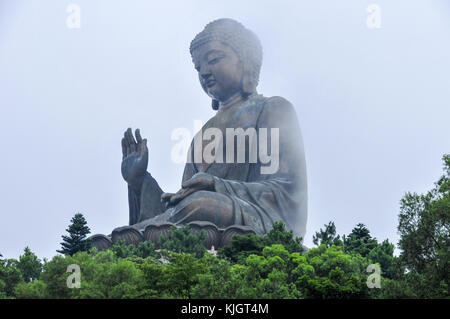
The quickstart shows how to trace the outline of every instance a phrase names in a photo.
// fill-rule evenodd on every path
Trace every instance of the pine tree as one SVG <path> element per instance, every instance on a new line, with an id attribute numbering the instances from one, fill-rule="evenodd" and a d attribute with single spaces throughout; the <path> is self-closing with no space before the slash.
<path id="1" fill-rule="evenodd" d="M 370 231 L 364 224 L 358 223 L 355 228 L 353 228 L 351 233 L 346 237 L 344 236 L 343 240 L 344 244 L 344 251 L 348 253 L 359 253 L 363 257 L 367 257 L 371 250 L 375 248 L 378 244 L 377 240 L 370 235 Z"/>
<path id="2" fill-rule="evenodd" d="M 325 244 L 328 248 L 332 245 L 338 246 L 342 246 L 343 244 L 342 240 L 341 240 L 339 235 L 336 235 L 336 227 L 333 221 L 330 221 L 327 226 L 325 223 L 325 230 L 320 229 L 318 233 L 317 231 L 313 237 L 313 243 L 318 246 L 322 244 Z"/>
<path id="3" fill-rule="evenodd" d="M 86 236 L 91 232 L 84 217 L 81 213 L 77 213 L 71 220 L 71 223 L 66 231 L 69 233 L 69 236 L 62 235 L 63 241 L 61 244 L 62 249 L 56 251 L 65 255 L 72 255 L 80 251 L 86 251 L 90 249 L 91 245 L 90 241 L 86 240 Z"/>
<path id="4" fill-rule="evenodd" d="M 34 280 L 39 279 L 42 269 L 42 263 L 35 254 L 31 251 L 29 247 L 24 248 L 24 254 L 20 256 L 19 261 L 17 266 L 21 271 L 23 278 L 25 282 L 30 282 Z"/>
<path id="5" fill-rule="evenodd" d="M 279 220 L 278 222 L 274 222 L 272 228 L 263 238 L 265 246 L 270 246 L 276 244 L 280 244 L 284 246 L 289 253 L 298 252 L 303 252 L 304 248 L 302 245 L 303 238 L 294 236 L 293 231 L 287 229 L 285 224 Z"/>

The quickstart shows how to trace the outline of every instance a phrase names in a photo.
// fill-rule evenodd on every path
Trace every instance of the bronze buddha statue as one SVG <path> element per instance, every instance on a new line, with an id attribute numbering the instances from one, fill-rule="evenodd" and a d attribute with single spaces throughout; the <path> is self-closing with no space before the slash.
<path id="1" fill-rule="evenodd" d="M 175 193 L 165 193 L 147 170 L 148 160 L 147 142 L 136 129 L 134 137 L 130 127 L 124 134 L 122 141 L 122 175 L 128 185 L 129 211 L 129 226 L 116 228 L 110 236 L 98 235 L 91 236 L 95 247 L 103 249 L 120 239 L 136 244 L 144 240 L 155 241 L 173 225 L 190 225 L 195 230 L 205 230 L 207 234 L 205 245 L 219 247 L 229 244 L 235 234 L 257 233 L 262 236 L 269 231 L 275 221 L 283 221 L 288 229 L 292 229 L 295 235 L 303 237 L 306 231 L 307 209 L 307 191 L 306 168 L 302 138 L 294 107 L 283 97 L 264 97 L 256 92 L 262 61 L 262 48 L 257 36 L 237 21 L 230 19 L 219 19 L 208 24 L 191 42 L 190 51 L 202 88 L 212 98 L 212 106 L 217 112 L 194 137 L 189 150 L 180 190 Z"/>

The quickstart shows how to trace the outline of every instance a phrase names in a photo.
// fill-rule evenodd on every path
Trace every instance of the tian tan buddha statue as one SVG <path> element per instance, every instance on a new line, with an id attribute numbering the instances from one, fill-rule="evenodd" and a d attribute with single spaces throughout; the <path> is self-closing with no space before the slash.
<path id="1" fill-rule="evenodd" d="M 265 97 L 256 92 L 262 61 L 262 47 L 256 35 L 238 22 L 230 19 L 219 19 L 208 24 L 190 43 L 190 52 L 202 88 L 212 100 L 212 108 L 217 112 L 194 137 L 188 153 L 180 190 L 175 193 L 165 193 L 147 170 L 148 160 L 147 140 L 142 138 L 138 128 L 134 135 L 130 128 L 124 134 L 122 141 L 123 160 L 121 169 L 123 177 L 128 185 L 129 215 L 129 226 L 117 228 L 108 236 L 100 235 L 91 236 L 94 246 L 101 250 L 107 248 L 113 243 L 121 239 L 134 244 L 146 240 L 155 241 L 171 227 L 189 224 L 194 231 L 206 230 L 205 246 L 217 248 L 229 244 L 233 235 L 252 233 L 263 235 L 269 231 L 275 221 L 283 221 L 289 229 L 293 230 L 295 235 L 303 237 L 306 231 L 307 209 L 307 190 L 306 169 L 302 138 L 295 110 L 287 100 L 281 97 Z"/>

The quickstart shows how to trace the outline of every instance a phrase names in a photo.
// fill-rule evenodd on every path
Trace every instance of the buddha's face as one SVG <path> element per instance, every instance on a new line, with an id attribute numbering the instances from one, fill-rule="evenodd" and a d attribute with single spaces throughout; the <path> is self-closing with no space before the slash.
<path id="1" fill-rule="evenodd" d="M 193 53 L 193 62 L 198 73 L 200 82 L 204 90 L 210 97 L 219 101 L 224 102 L 237 93 L 242 92 L 242 88 L 243 66 L 236 53 L 230 46 L 218 41 L 210 41 L 195 49 Z"/>

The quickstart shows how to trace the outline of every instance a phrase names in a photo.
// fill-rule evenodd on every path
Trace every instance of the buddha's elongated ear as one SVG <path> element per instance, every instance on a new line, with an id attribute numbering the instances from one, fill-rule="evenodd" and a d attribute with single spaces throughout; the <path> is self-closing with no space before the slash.
<path id="1" fill-rule="evenodd" d="M 214 99 L 212 99 L 212 109 L 214 110 L 218 110 L 219 108 L 219 101 Z"/>

